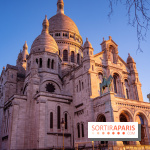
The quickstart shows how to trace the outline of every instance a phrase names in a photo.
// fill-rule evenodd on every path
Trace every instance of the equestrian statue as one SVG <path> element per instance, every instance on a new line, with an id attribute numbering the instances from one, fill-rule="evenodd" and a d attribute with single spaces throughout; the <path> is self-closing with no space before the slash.
<path id="1" fill-rule="evenodd" d="M 105 75 L 103 78 L 103 82 L 101 83 L 100 84 L 100 90 L 101 96 L 103 94 L 106 87 L 108 87 L 109 91 L 111 90 L 111 83 L 113 79 L 114 78 L 110 75 L 107 80 Z"/>

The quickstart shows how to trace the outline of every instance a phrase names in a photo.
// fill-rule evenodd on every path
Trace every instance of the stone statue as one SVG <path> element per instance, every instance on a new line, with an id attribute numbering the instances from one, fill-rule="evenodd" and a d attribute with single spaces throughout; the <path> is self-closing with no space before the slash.
<path id="1" fill-rule="evenodd" d="M 111 74 L 107 80 L 105 75 L 103 78 L 103 82 L 101 83 L 100 84 L 100 92 L 102 96 L 103 93 L 105 88 L 108 87 L 108 88 L 110 92 L 111 86 L 111 84 L 113 77 L 112 78 Z"/>

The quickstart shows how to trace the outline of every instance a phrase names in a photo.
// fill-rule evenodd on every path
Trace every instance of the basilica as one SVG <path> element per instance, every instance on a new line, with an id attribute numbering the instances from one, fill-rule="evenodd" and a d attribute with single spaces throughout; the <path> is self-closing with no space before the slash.
<path id="1" fill-rule="evenodd" d="M 99 53 L 95 54 L 91 44 L 88 39 L 84 42 L 76 25 L 73 20 L 64 14 L 64 4 L 63 0 L 57 0 L 57 13 L 49 19 L 45 16 L 42 25 L 43 27 L 41 33 L 33 42 L 29 53 L 27 42 L 23 45 L 23 50 L 19 52 L 15 66 L 8 64 L 3 69 L 0 76 L 0 150 L 16 150 L 39 149 L 62 148 L 63 144 L 66 149 L 72 149 L 76 147 L 89 147 L 93 144 L 96 148 L 97 145 L 112 145 L 116 146 L 131 145 L 150 145 L 150 104 L 143 101 L 141 86 L 135 61 L 129 54 L 125 62 L 118 54 L 118 46 L 110 35 L 107 39 L 103 39 L 101 43 L 101 49 Z M 141 126 L 141 141 L 99 141 L 91 142 L 88 138 L 88 122 L 138 122 Z M 104 80 L 110 83 L 109 86 L 102 85 Z"/>

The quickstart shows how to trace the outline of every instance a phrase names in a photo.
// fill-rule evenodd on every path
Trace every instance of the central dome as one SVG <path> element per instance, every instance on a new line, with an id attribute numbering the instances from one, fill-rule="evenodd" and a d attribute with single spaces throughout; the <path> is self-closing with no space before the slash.
<path id="1" fill-rule="evenodd" d="M 49 32 L 58 31 L 63 30 L 72 32 L 77 34 L 80 35 L 79 32 L 79 31 L 76 25 L 72 19 L 65 15 L 61 13 L 59 13 L 49 19 Z"/>

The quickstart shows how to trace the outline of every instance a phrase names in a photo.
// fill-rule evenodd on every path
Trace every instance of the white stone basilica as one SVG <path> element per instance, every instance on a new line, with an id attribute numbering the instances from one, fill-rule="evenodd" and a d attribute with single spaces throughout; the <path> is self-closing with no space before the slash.
<path id="1" fill-rule="evenodd" d="M 110 35 L 108 40 L 103 40 L 101 44 L 101 51 L 94 55 L 92 46 L 87 38 L 85 43 L 84 43 L 76 25 L 69 17 L 64 14 L 64 4 L 63 0 L 58 0 L 57 5 L 57 14 L 50 18 L 49 21 L 46 16 L 42 24 L 43 28 L 40 35 L 34 40 L 29 53 L 27 43 L 24 44 L 23 49 L 18 56 L 16 66 L 8 65 L 3 68 L 0 78 L 0 150 L 7 150 L 46 149 L 63 147 L 63 130 L 64 132 L 64 147 L 69 149 L 74 148 L 78 144 L 79 147 L 86 147 L 91 146 L 90 139 L 88 139 L 88 122 L 94 122 L 98 121 L 103 122 L 129 122 L 138 121 L 141 125 L 141 141 L 133 142 L 135 141 L 108 141 L 100 141 L 94 142 L 95 146 L 99 144 L 108 145 L 126 145 L 130 144 L 139 145 L 148 145 L 150 142 L 150 104 L 143 101 L 141 86 L 136 68 L 136 64 L 133 58 L 129 55 L 126 63 L 118 54 L 118 45 L 114 42 Z M 110 91 L 107 87 L 100 91 L 100 83 L 102 83 L 104 76 L 107 80 L 111 74 L 113 78 Z M 64 130 L 61 128 L 61 123 L 63 117 L 65 122 Z"/>

